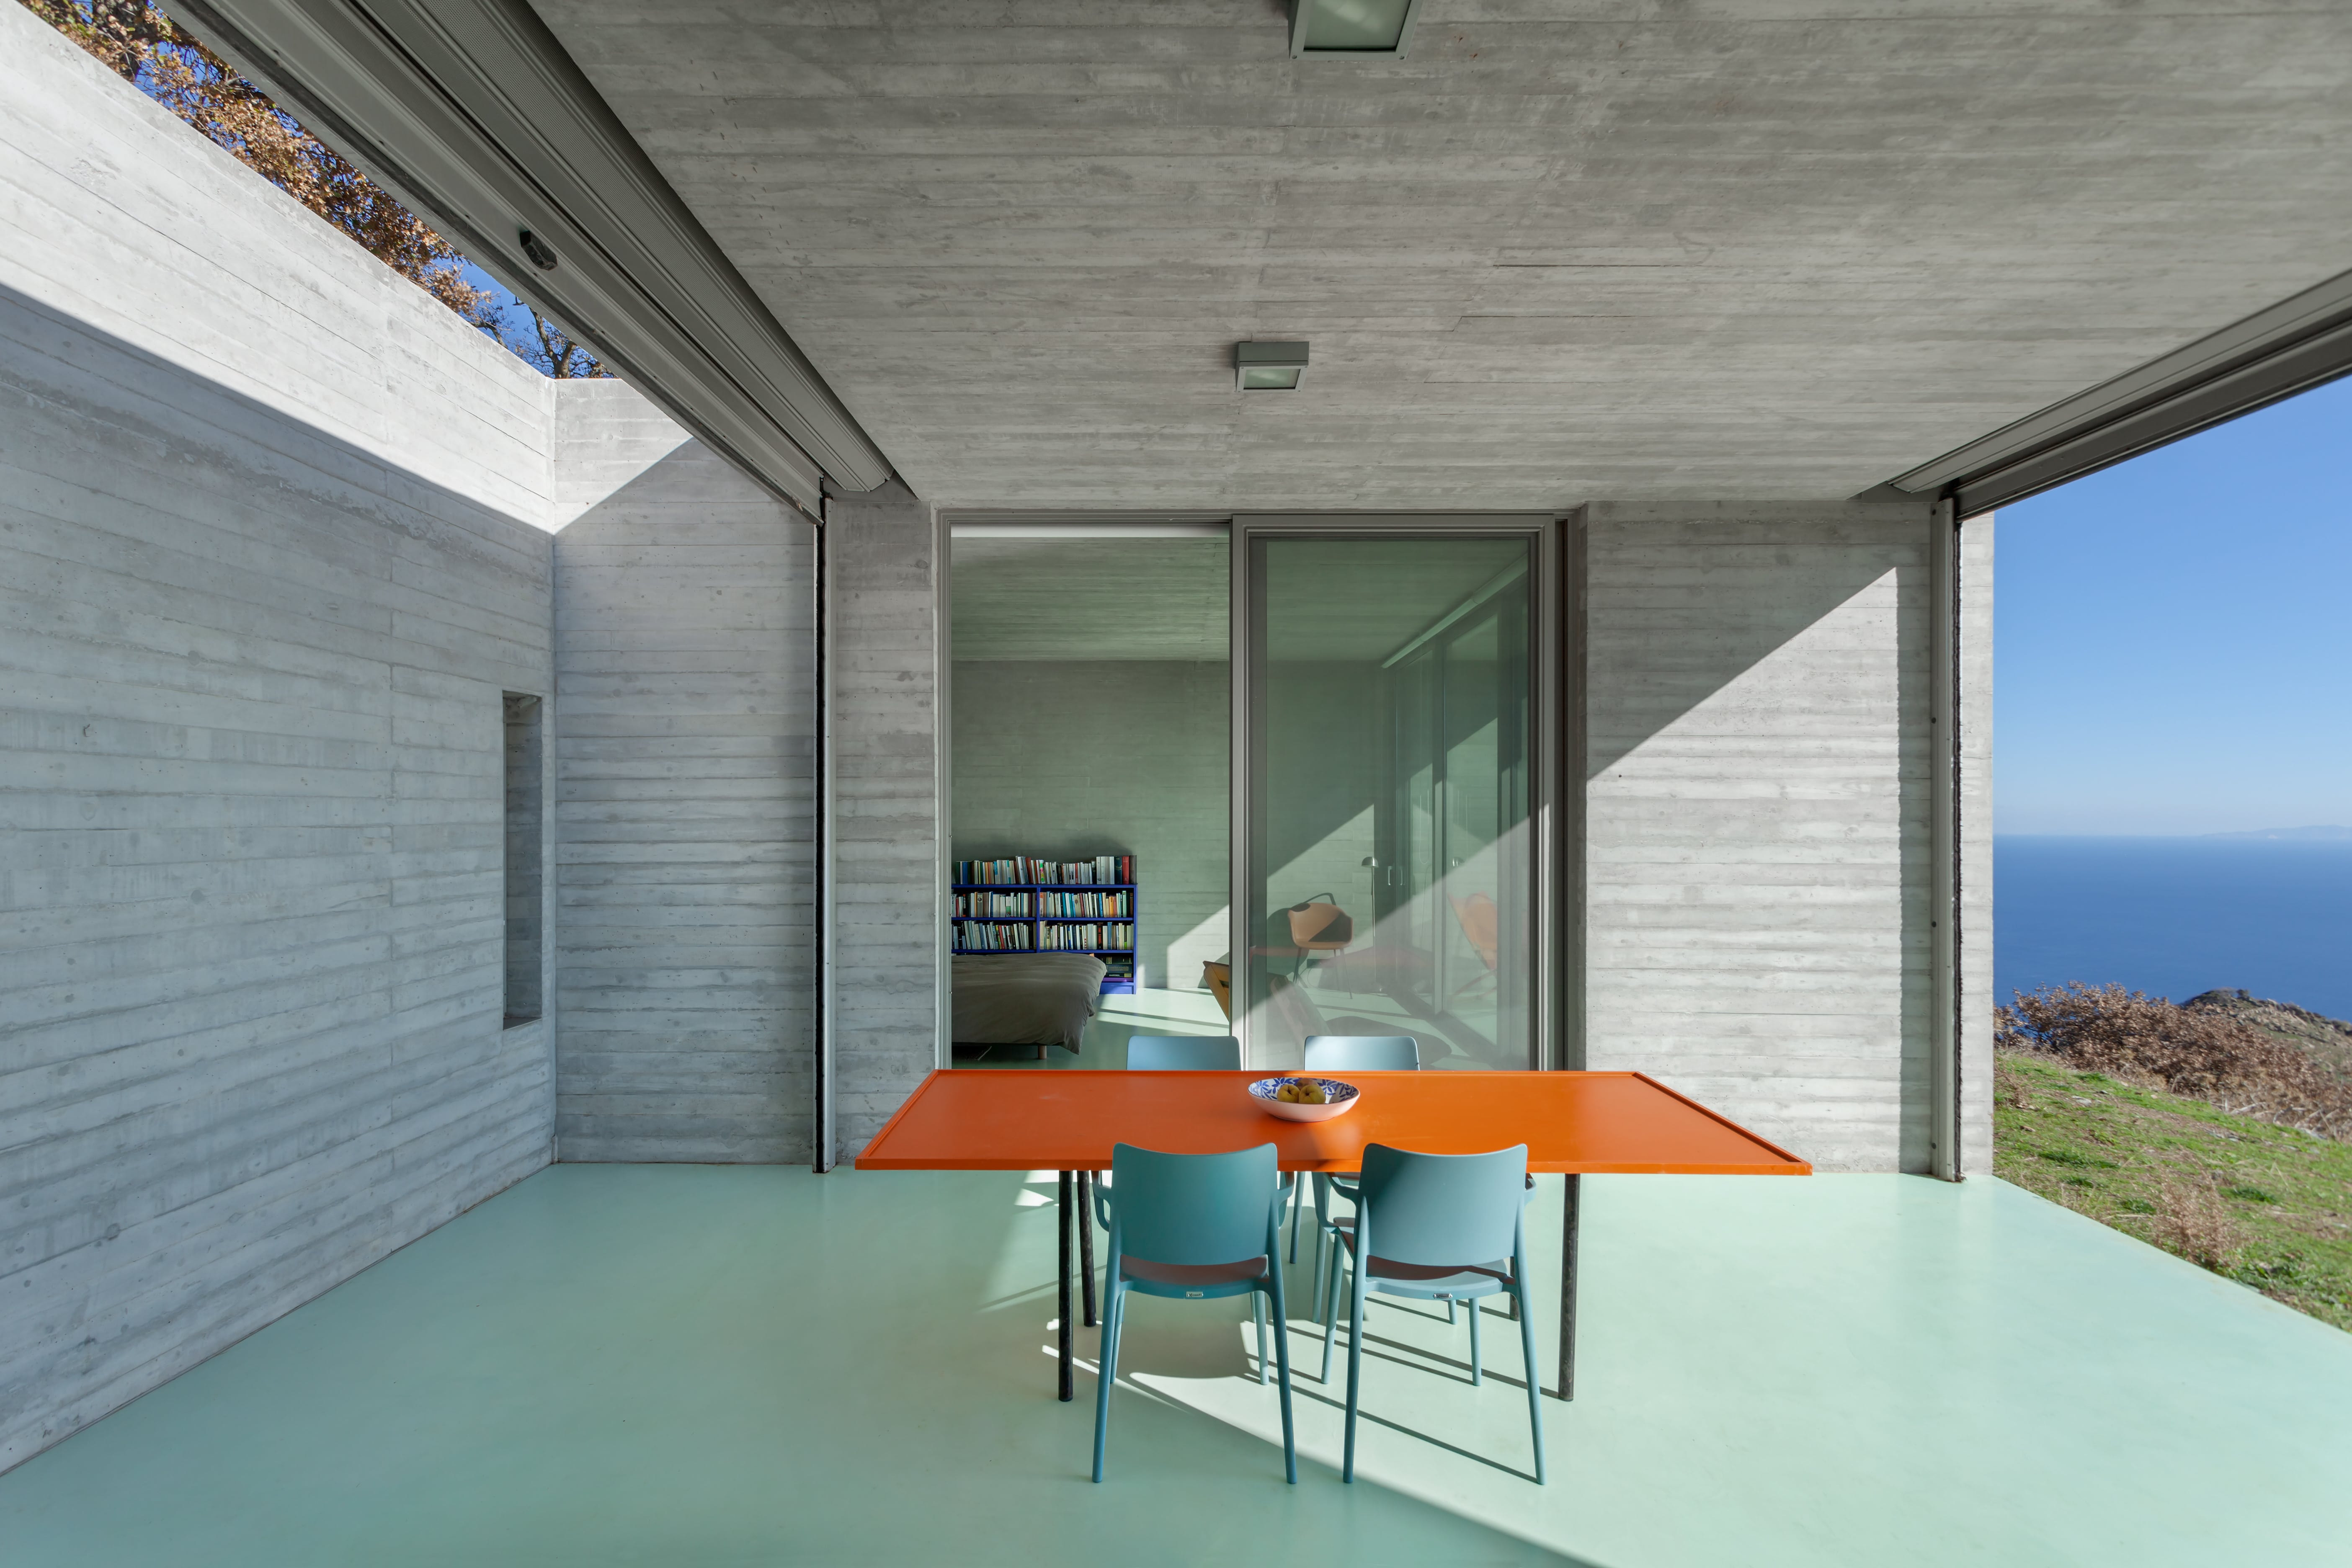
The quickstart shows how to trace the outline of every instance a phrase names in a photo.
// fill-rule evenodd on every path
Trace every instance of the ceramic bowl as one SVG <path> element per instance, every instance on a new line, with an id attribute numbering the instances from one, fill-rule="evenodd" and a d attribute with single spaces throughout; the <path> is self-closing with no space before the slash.
<path id="1" fill-rule="evenodd" d="M 1275 1077 L 1254 1081 L 1246 1087 L 1262 1110 L 1278 1118 L 1298 1121 L 1323 1121 L 1343 1115 L 1354 1108 L 1361 1096 L 1355 1086 L 1325 1078 Z M 1319 1084 L 1328 1099 L 1322 1104 L 1286 1102 L 1275 1098 L 1283 1086 L 1293 1082 Z"/>

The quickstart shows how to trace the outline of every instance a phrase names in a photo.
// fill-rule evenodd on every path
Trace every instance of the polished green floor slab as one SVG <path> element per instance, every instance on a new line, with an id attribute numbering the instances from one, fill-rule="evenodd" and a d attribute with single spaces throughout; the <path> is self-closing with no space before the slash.
<path id="1" fill-rule="evenodd" d="M 1255 1384 L 1241 1311 L 1225 1304 L 1138 1303 L 1104 1487 L 1087 1483 L 1091 1376 L 1071 1406 L 1052 1399 L 1052 1188 L 1012 1175 L 814 1175 L 781 1168 L 564 1167 L 541 1173 L 141 1402 L 0 1479 L 0 1560 L 11 1567 L 236 1564 L 1192 1563 L 1229 1553 L 1295 1563 L 1736 1564 L 2329 1563 L 2352 1555 L 2352 1339 L 2003 1184 L 1888 1178 L 1589 1180 L 1580 1398 L 1549 1407 L 1553 1485 L 1530 1485 L 1516 1334 L 1490 1319 L 1488 1385 L 1466 1386 L 1464 1331 L 1413 1306 L 1374 1309 L 1361 1484 L 1338 1483 L 1339 1394 L 1313 1382 L 1318 1339 L 1300 1322 L 1302 1484 L 1282 1486 L 1272 1399 Z M 1535 1234 L 1556 1244 L 1558 1184 L 1541 1194 Z"/>

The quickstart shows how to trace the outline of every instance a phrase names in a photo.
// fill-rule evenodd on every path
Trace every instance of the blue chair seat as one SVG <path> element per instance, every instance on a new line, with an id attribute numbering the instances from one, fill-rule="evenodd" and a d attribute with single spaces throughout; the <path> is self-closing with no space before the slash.
<path id="1" fill-rule="evenodd" d="M 1223 1264 L 1192 1265 L 1163 1263 L 1126 1256 L 1120 1265 L 1129 1288 L 1146 1294 L 1180 1299 L 1238 1296 L 1263 1288 L 1267 1271 L 1266 1259 L 1260 1258 Z"/>
<path id="2" fill-rule="evenodd" d="M 1388 1294 L 1430 1300 L 1465 1300 L 1508 1291 L 1514 1287 L 1509 1259 L 1498 1259 L 1485 1265 L 1457 1266 L 1422 1266 L 1373 1257 L 1366 1271 L 1376 1288 Z M 1342 1218 L 1331 1223 L 1353 1264 L 1353 1219 Z"/>

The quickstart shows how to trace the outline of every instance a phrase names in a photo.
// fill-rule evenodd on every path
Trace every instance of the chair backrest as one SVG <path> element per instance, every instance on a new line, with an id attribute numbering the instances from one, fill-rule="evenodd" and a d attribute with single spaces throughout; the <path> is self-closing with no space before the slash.
<path id="1" fill-rule="evenodd" d="M 1254 1148 L 1209 1155 L 1155 1152 L 1122 1143 L 1114 1145 L 1111 1209 L 1123 1254 L 1159 1263 L 1194 1266 L 1231 1263 L 1266 1255 L 1277 1172 L 1276 1148 L 1270 1142 Z"/>
<path id="2" fill-rule="evenodd" d="M 1239 1070 L 1242 1065 L 1240 1042 L 1234 1037 L 1177 1037 L 1139 1035 L 1129 1037 L 1126 1061 L 1128 1070 Z"/>
<path id="3" fill-rule="evenodd" d="M 1369 1214 L 1367 1245 L 1371 1256 L 1398 1263 L 1431 1267 L 1486 1263 L 1512 1256 L 1526 1189 L 1527 1148 L 1524 1144 L 1488 1153 L 1453 1156 L 1414 1152 L 1370 1143 L 1362 1152 L 1359 1210 Z"/>
<path id="4" fill-rule="evenodd" d="M 1311 1035 L 1305 1041 L 1305 1068 L 1309 1071 L 1345 1070 L 1417 1070 L 1421 1066 L 1416 1037 L 1410 1036 L 1344 1036 Z"/>
<path id="5" fill-rule="evenodd" d="M 1286 912 L 1292 942 L 1302 947 L 1310 944 L 1347 945 L 1353 938 L 1353 920 L 1333 902 L 1310 900 L 1289 908 Z"/>

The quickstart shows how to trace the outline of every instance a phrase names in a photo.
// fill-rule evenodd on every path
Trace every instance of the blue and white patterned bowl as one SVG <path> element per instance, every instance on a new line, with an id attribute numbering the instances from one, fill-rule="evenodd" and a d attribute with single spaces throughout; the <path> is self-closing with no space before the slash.
<path id="1" fill-rule="evenodd" d="M 1276 1077 L 1255 1080 L 1246 1087 L 1262 1110 L 1278 1118 L 1298 1121 L 1324 1121 L 1345 1114 L 1358 1104 L 1360 1095 L 1356 1086 L 1326 1078 Z M 1319 1086 L 1328 1097 L 1325 1104 L 1286 1102 L 1275 1098 L 1283 1086 L 1293 1083 L 1310 1083 Z"/>

